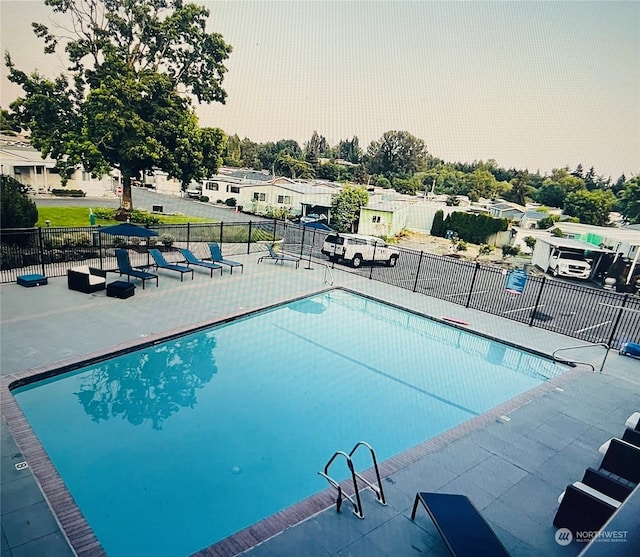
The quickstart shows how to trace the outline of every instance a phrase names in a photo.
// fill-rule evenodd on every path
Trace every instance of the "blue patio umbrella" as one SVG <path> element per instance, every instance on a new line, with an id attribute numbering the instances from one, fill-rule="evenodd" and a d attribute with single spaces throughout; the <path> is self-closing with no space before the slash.
<path id="1" fill-rule="evenodd" d="M 158 236 L 158 232 L 147 228 L 128 223 L 121 223 L 119 224 L 100 228 L 99 231 L 107 234 L 118 236 L 146 238 L 153 236 Z"/>

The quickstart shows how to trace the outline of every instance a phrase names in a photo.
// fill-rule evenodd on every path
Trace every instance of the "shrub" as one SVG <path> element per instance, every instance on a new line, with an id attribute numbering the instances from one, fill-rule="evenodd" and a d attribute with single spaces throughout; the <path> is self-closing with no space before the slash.
<path id="1" fill-rule="evenodd" d="M 468 247 L 467 241 L 461 240 L 457 242 L 456 246 L 456 250 L 459 251 L 467 251 Z"/>
<path id="2" fill-rule="evenodd" d="M 445 230 L 443 226 L 444 214 L 442 210 L 439 210 L 435 213 L 431 229 L 431 235 L 439 237 L 444 237 L 445 233 Z"/>
<path id="3" fill-rule="evenodd" d="M 115 236 L 113 242 L 114 247 L 120 248 L 128 246 L 127 245 L 127 240 L 124 238 L 119 236 Z"/>
<path id="4" fill-rule="evenodd" d="M 170 234 L 163 234 L 160 238 L 161 243 L 166 247 L 171 247 L 175 241 L 175 237 Z"/>
<path id="5" fill-rule="evenodd" d="M 209 201 L 209 197 L 204 195 L 201 195 L 199 199 L 199 201 L 203 202 L 207 202 Z"/>
<path id="6" fill-rule="evenodd" d="M 113 220 L 115 213 L 115 209 L 107 208 L 99 208 L 92 210 L 97 219 L 109 220 Z"/>
<path id="7" fill-rule="evenodd" d="M 482 244 L 479 249 L 479 255 L 488 255 L 494 250 L 493 246 L 486 244 Z"/>
<path id="8" fill-rule="evenodd" d="M 519 254 L 520 252 L 520 247 L 518 246 L 514 246 L 506 245 L 501 247 L 503 258 L 505 258 L 509 256 L 515 256 Z"/>
<path id="9" fill-rule="evenodd" d="M 63 189 L 55 188 L 51 190 L 51 194 L 55 196 L 70 197 L 85 197 L 87 193 L 82 190 L 76 189 Z"/>
<path id="10" fill-rule="evenodd" d="M 92 245 L 92 239 L 89 234 L 84 233 L 77 236 L 76 243 L 78 246 L 87 247 Z"/>
<path id="11" fill-rule="evenodd" d="M 223 200 L 221 199 L 217 199 L 216 202 L 216 204 L 223 204 Z"/>
<path id="12" fill-rule="evenodd" d="M 237 202 L 235 198 L 234 197 L 230 197 L 225 200 L 225 204 L 230 207 L 235 207 Z"/>
<path id="13" fill-rule="evenodd" d="M 151 225 L 159 224 L 161 221 L 157 216 L 147 212 L 138 210 L 133 210 L 129 216 L 130 222 L 138 224 Z"/>
<path id="14" fill-rule="evenodd" d="M 524 238 L 524 242 L 527 247 L 531 250 L 533 250 L 535 246 L 536 242 L 536 238 L 531 236 L 528 236 Z"/>
<path id="15" fill-rule="evenodd" d="M 486 215 L 479 215 L 462 212 L 455 212 L 447 216 L 443 223 L 443 229 L 455 231 L 459 238 L 468 242 L 478 244 L 485 243 L 488 237 L 500 231 L 506 231 L 508 227 L 508 219 L 496 219 Z"/>
<path id="16" fill-rule="evenodd" d="M 551 235 L 555 237 L 562 238 L 564 237 L 564 235 L 563 231 L 559 228 L 556 228 L 551 231 Z"/>

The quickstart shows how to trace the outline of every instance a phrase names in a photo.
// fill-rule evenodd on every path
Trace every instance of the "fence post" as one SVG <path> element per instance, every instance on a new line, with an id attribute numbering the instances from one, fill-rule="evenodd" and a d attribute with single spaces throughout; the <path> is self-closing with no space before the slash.
<path id="1" fill-rule="evenodd" d="M 274 218 L 273 223 L 273 236 L 272 241 L 274 244 L 276 240 L 277 224 L 277 219 Z"/>
<path id="2" fill-rule="evenodd" d="M 472 294 L 474 285 L 475 284 L 476 276 L 480 267 L 480 263 L 476 262 L 474 271 L 467 299 L 465 306 L 467 308 L 469 308 Z"/>
<path id="3" fill-rule="evenodd" d="M 98 246 L 99 250 L 100 270 L 104 269 L 102 248 L 100 231 L 98 231 Z M 148 250 L 148 245 L 147 248 Z"/>
<path id="4" fill-rule="evenodd" d="M 187 222 L 187 249 L 190 249 L 190 224 L 191 223 Z"/>
<path id="5" fill-rule="evenodd" d="M 38 227 L 39 235 L 39 244 L 40 258 L 42 270 L 42 276 L 46 276 L 45 266 L 44 255 L 44 245 L 42 231 L 42 227 Z"/>
<path id="6" fill-rule="evenodd" d="M 247 250 L 247 255 L 250 254 L 250 248 L 252 236 L 252 222 L 253 221 L 249 220 L 248 227 L 248 231 Z"/>
<path id="7" fill-rule="evenodd" d="M 373 271 L 373 267 L 375 263 L 376 259 L 375 260 L 377 244 L 374 244 L 373 259 L 370 268 L 369 279 L 372 279 Z"/>
<path id="8" fill-rule="evenodd" d="M 221 221 L 220 224 L 220 233 L 219 242 L 222 250 L 223 237 L 223 233 L 224 221 Z"/>
<path id="9" fill-rule="evenodd" d="M 312 236 L 312 240 L 309 252 L 308 263 L 307 267 L 305 267 L 305 269 L 310 270 L 312 270 L 311 263 L 312 252 L 315 245 L 315 238 L 316 230 L 314 227 Z"/>
<path id="10" fill-rule="evenodd" d="M 621 305 L 615 322 L 613 326 L 612 331 L 607 343 L 610 348 L 612 348 L 612 345 L 616 331 L 618 327 L 620 320 L 628 299 L 628 294 L 625 294 Z"/>
<path id="11" fill-rule="evenodd" d="M 424 252 L 422 251 L 421 250 L 417 269 L 416 272 L 416 277 L 414 283 L 413 290 L 414 294 L 417 290 L 418 278 L 419 278 L 420 270 Z"/>
<path id="12" fill-rule="evenodd" d="M 531 318 L 529 324 L 530 327 L 534 326 L 533 324 L 534 322 L 537 310 L 541 297 L 544 286 L 546 282 L 546 276 L 543 276 L 542 279 L 539 292 L 538 292 L 532 313 L 531 314 Z"/>
<path id="13" fill-rule="evenodd" d="M 303 226 L 300 251 L 300 257 L 302 260 L 303 254 L 304 245 L 305 237 L 306 227 Z"/>

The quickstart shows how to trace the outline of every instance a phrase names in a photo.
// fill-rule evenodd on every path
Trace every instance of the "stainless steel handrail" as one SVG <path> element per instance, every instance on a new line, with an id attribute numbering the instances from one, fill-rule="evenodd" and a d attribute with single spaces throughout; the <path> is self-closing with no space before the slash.
<path id="1" fill-rule="evenodd" d="M 560 348 L 555 350 L 552 354 L 553 360 L 562 363 L 570 365 L 585 365 L 590 367 L 593 372 L 597 371 L 596 370 L 594 365 L 588 362 L 583 362 L 575 360 L 570 360 L 558 358 L 556 355 L 560 352 L 568 350 L 573 350 L 585 348 L 592 348 L 598 346 L 606 348 L 606 352 L 600 367 L 599 372 L 602 373 L 610 347 L 607 343 L 593 343 L 586 345 L 579 345 L 567 347 Z"/>
<path id="2" fill-rule="evenodd" d="M 340 512 L 343 499 L 344 496 L 351 502 L 354 508 L 354 513 L 359 519 L 364 519 L 364 516 L 358 483 L 359 478 L 365 485 L 365 489 L 371 489 L 375 494 L 378 501 L 383 505 L 387 505 L 383 490 L 376 456 L 372 447 L 364 441 L 359 441 L 348 454 L 342 451 L 336 451 L 329 460 L 325 466 L 323 471 L 317 473 L 327 479 L 331 486 L 337 489 L 338 493 L 336 501 L 336 511 Z M 377 480 L 377 487 L 361 475 L 355 471 L 352 456 L 361 445 L 369 449 L 373 462 Z M 340 484 L 329 475 L 329 468 L 338 456 L 343 456 L 346 460 L 347 465 L 351 474 L 351 478 L 353 483 L 355 500 L 349 494 L 345 493 Z"/>
<path id="3" fill-rule="evenodd" d="M 364 515 L 361 502 L 359 490 L 357 486 L 357 475 L 354 468 L 353 463 L 349 455 L 342 451 L 336 451 L 325 466 L 323 471 L 317 473 L 324 477 L 339 492 L 336 501 L 336 511 L 340 512 L 343 496 L 347 498 L 352 504 L 354 508 L 354 513 L 359 519 L 364 519 Z M 347 465 L 351 473 L 356 501 L 348 494 L 344 492 L 340 484 L 328 475 L 328 470 L 331 465 L 338 456 L 342 456 L 346 458 Z"/>

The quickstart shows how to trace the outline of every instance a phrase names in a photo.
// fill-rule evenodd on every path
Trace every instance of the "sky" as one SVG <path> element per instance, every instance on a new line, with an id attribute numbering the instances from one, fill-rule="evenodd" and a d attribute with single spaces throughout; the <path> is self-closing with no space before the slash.
<path id="1" fill-rule="evenodd" d="M 226 103 L 197 106 L 201 125 L 221 128 L 228 134 L 260 142 L 294 139 L 304 146 L 315 130 L 332 145 L 357 136 L 363 149 L 390 130 L 405 130 L 424 141 L 430 154 L 452 163 L 495 159 L 500 166 L 549 174 L 553 168 L 595 167 L 596 174 L 617 179 L 623 172 L 627 178 L 640 174 L 640 1 L 488 2 L 377 0 L 201 1 L 210 10 L 209 31 L 219 32 L 233 48 L 223 86 L 228 94 Z M 0 0 L 0 47 L 11 54 L 18 69 L 52 75 L 65 69 L 64 58 L 42 54 L 42 42 L 31 33 L 30 22 L 48 23 L 50 12 L 42 0 Z M 0 78 L 1 105 L 5 109 L 21 92 L 7 81 L 4 64 Z"/>

